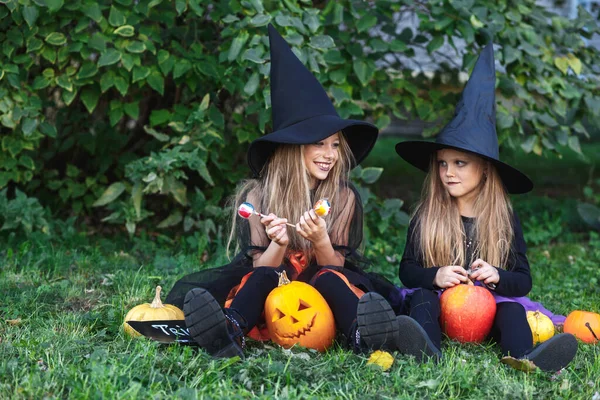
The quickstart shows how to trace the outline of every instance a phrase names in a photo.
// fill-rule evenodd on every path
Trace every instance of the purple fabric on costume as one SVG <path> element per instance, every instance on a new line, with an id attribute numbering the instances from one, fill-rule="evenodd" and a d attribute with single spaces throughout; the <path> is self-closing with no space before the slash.
<path id="1" fill-rule="evenodd" d="M 555 314 L 545 308 L 541 303 L 532 301 L 527 297 L 507 297 L 496 294 L 493 290 L 490 290 L 495 299 L 496 303 L 509 302 L 515 302 L 520 304 L 524 307 L 526 311 L 538 311 L 550 318 L 555 326 L 564 324 L 566 317 L 562 315 Z M 412 289 L 396 286 L 396 293 L 393 294 L 393 302 L 392 307 L 397 311 L 408 308 L 407 302 L 411 295 L 418 289 Z M 444 290 L 437 290 L 439 296 Z M 476 284 L 481 286 L 481 282 L 476 282 Z"/>

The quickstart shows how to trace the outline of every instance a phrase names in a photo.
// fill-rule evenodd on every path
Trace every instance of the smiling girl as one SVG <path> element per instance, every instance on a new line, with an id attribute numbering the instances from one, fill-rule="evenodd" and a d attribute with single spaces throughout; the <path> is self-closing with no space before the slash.
<path id="1" fill-rule="evenodd" d="M 464 90 L 453 119 L 438 135 L 435 142 L 408 141 L 396 144 L 396 151 L 405 160 L 420 169 L 428 172 L 423 188 L 422 196 L 410 224 L 404 253 L 399 270 L 399 277 L 406 287 L 416 289 L 409 299 L 409 316 L 399 316 L 399 329 L 405 333 L 405 339 L 399 345 L 401 351 L 422 358 L 426 356 L 440 357 L 441 333 L 439 292 L 472 279 L 476 284 L 485 285 L 495 298 L 498 305 L 490 336 L 499 344 L 506 363 L 520 369 L 539 368 L 545 371 L 556 371 L 566 366 L 575 356 L 578 344 L 571 334 L 557 335 L 535 348 L 525 309 L 521 302 L 531 289 L 532 281 L 521 224 L 512 208 L 508 194 L 527 193 L 534 185 L 523 173 L 499 160 L 499 150 L 495 127 L 495 70 L 492 44 L 488 44 L 483 51 Z"/>
<path id="2" fill-rule="evenodd" d="M 290 279 L 310 282 L 324 297 L 332 310 L 338 328 L 346 337 L 350 346 L 358 351 L 374 348 L 394 349 L 397 326 L 394 312 L 384 297 L 374 292 L 389 293 L 394 290 L 390 283 L 362 272 L 363 258 L 356 252 L 362 240 L 362 203 L 358 193 L 349 182 L 349 171 L 367 156 L 377 139 L 378 129 L 366 122 L 340 119 L 320 84 L 296 57 L 284 39 L 269 25 L 271 52 L 271 93 L 273 132 L 252 142 L 248 151 L 248 161 L 254 177 L 238 186 L 233 208 L 247 201 L 267 216 L 247 219 L 235 218 L 229 242 L 235 241 L 240 252 L 232 262 L 225 266 L 189 275 L 178 281 L 166 301 L 183 307 L 187 327 L 195 342 L 215 357 L 243 356 L 245 334 L 256 338 L 265 331 L 257 330 L 268 294 L 278 285 L 280 271 L 285 271 Z M 313 206 L 316 201 L 326 197 L 332 205 L 331 212 L 323 218 L 315 214 Z M 287 222 L 293 222 L 294 228 L 288 227 Z"/>

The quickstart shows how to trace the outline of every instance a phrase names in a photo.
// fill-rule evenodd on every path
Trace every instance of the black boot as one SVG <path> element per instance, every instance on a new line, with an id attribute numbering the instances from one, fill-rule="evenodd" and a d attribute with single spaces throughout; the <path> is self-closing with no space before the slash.
<path id="1" fill-rule="evenodd" d="M 231 309 L 223 309 L 207 290 L 200 288 L 196 288 L 189 291 L 185 297 L 183 308 L 186 324 L 192 338 L 206 351 L 211 355 L 218 358 L 227 358 L 237 356 L 244 358 L 243 351 L 245 344 L 244 332 L 245 324 L 243 316 Z"/>
<path id="2" fill-rule="evenodd" d="M 395 339 L 398 330 L 395 313 L 387 301 L 380 295 L 374 292 L 368 292 L 361 297 L 358 302 L 356 324 L 352 327 L 349 335 L 348 335 L 350 343 L 356 353 L 365 353 L 371 350 L 395 350 Z"/>
<path id="3" fill-rule="evenodd" d="M 529 372 L 538 368 L 546 372 L 556 372 L 567 366 L 575 356 L 577 351 L 578 345 L 576 338 L 572 334 L 566 333 L 562 333 L 551 338 L 536 347 L 519 359 L 508 356 L 502 358 L 501 362 L 507 364 L 516 369 Z"/>
<path id="4" fill-rule="evenodd" d="M 433 343 L 426 332 L 417 321 L 410 317 L 405 315 L 397 315 L 398 335 L 396 339 L 396 346 L 401 353 L 414 356 L 419 363 L 431 359 L 437 361 L 441 358 L 442 354 L 440 350 Z"/>

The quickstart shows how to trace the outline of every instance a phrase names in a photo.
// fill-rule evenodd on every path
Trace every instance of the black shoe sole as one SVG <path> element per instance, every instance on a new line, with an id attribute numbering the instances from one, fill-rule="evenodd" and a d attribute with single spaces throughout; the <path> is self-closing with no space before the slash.
<path id="1" fill-rule="evenodd" d="M 431 359 L 436 362 L 441 358 L 442 353 L 433 343 L 426 332 L 417 321 L 410 317 L 405 315 L 401 315 L 397 317 L 398 335 L 396 342 L 397 347 L 400 352 L 406 355 L 410 355 L 415 357 L 417 361 L 422 362 Z"/>
<path id="2" fill-rule="evenodd" d="M 397 327 L 395 313 L 387 301 L 379 294 L 373 292 L 369 292 L 360 297 L 357 309 L 357 328 L 360 333 L 360 336 L 369 349 L 379 350 L 380 349 L 393 351 L 395 348 L 395 340 L 398 328 Z"/>
<path id="3" fill-rule="evenodd" d="M 228 331 L 227 320 L 220 305 L 207 290 L 200 288 L 196 288 L 189 291 L 185 297 L 183 308 L 186 324 L 190 334 L 197 344 L 211 355 L 218 358 L 228 358 L 238 356 L 242 358 L 244 357 L 242 348 L 239 344 L 231 339 Z"/>
<path id="4" fill-rule="evenodd" d="M 577 340 L 573 335 L 566 333 L 562 333 L 551 338 L 538 346 L 525 357 L 534 363 L 537 367 L 546 372 L 555 372 L 560 370 L 568 365 L 572 361 L 576 354 L 578 346 Z"/>

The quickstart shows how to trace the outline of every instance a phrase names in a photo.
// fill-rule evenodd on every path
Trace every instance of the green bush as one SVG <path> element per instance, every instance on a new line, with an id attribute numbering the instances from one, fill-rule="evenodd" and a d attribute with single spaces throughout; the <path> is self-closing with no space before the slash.
<path id="1" fill-rule="evenodd" d="M 433 133 L 450 118 L 458 97 L 459 73 L 471 69 L 479 49 L 491 36 L 498 45 L 496 54 L 501 67 L 498 82 L 498 128 L 501 145 L 520 146 L 537 154 L 554 150 L 555 143 L 567 144 L 579 152 L 579 138 L 588 135 L 581 121 L 595 121 L 600 112 L 599 86 L 597 79 L 598 51 L 585 45 L 584 39 L 599 31 L 595 20 L 582 9 L 574 22 L 550 13 L 530 0 L 517 2 L 474 0 L 415 3 L 411 1 L 286 1 L 122 0 L 108 1 L 10 0 L 0 3 L 0 136 L 0 187 L 17 187 L 61 217 L 84 216 L 91 223 L 101 220 L 125 225 L 132 234 L 143 221 L 145 226 L 198 232 L 210 242 L 216 235 L 223 198 L 232 192 L 234 184 L 249 173 L 244 166 L 247 143 L 270 130 L 269 59 L 266 25 L 272 22 L 329 92 L 341 116 L 373 120 L 381 129 L 389 125 L 392 116 L 402 119 L 417 117 L 431 124 L 426 134 Z M 430 58 L 437 64 L 434 72 L 406 67 L 416 59 Z M 416 15 L 420 25 L 397 32 L 398 23 L 407 15 Z M 465 43 L 464 55 L 455 45 Z"/>

